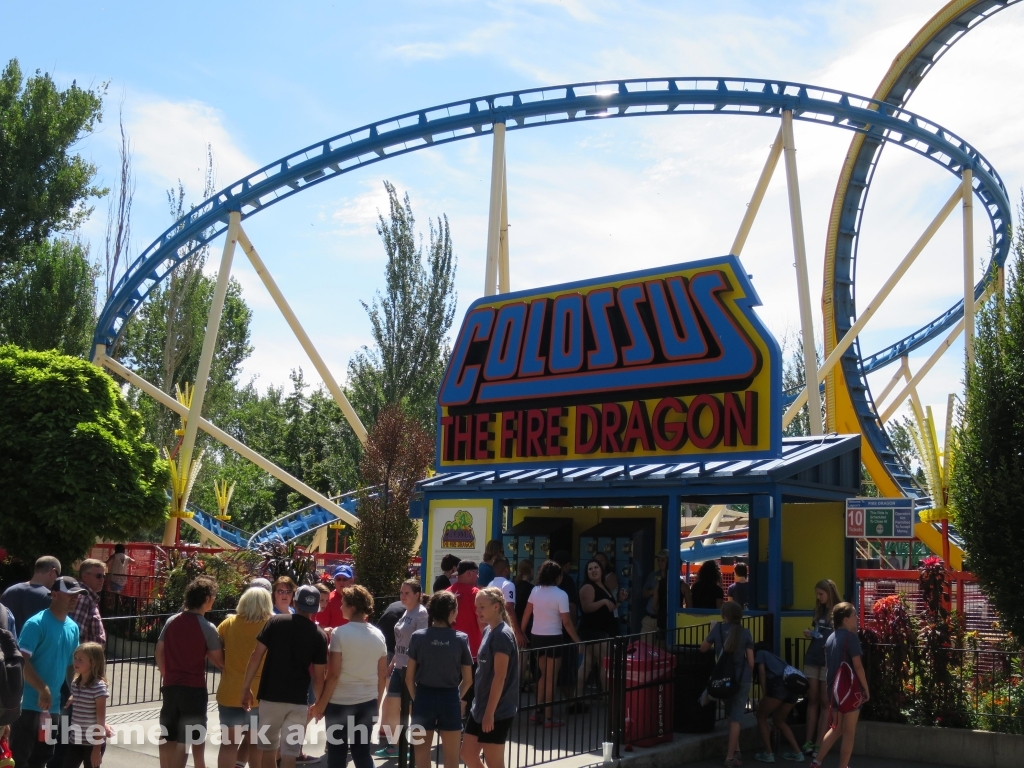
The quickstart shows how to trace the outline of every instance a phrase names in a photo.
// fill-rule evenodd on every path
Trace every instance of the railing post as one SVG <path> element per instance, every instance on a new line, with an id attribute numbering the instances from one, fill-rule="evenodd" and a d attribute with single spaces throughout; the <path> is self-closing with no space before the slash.
<path id="1" fill-rule="evenodd" d="M 410 743 L 408 737 L 407 723 L 409 722 L 410 699 L 408 690 L 403 683 L 401 693 L 399 734 L 398 749 L 398 768 L 415 768 L 415 758 L 413 750 L 410 750 Z"/>
<path id="2" fill-rule="evenodd" d="M 612 640 L 611 657 L 609 680 L 609 703 L 606 741 L 610 741 L 613 745 L 613 756 L 617 761 L 620 757 L 624 729 L 626 685 L 625 674 L 625 651 L 628 638 L 619 637 Z"/>

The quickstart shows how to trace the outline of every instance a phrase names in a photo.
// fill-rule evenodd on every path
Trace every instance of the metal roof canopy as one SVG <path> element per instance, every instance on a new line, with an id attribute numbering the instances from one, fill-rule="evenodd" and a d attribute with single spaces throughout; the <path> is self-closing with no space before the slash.
<path id="1" fill-rule="evenodd" d="M 782 611 L 783 531 L 781 506 L 786 503 L 839 502 L 859 494 L 861 481 L 861 435 L 834 435 L 784 438 L 781 457 L 772 459 L 703 461 L 575 467 L 541 467 L 511 470 L 471 470 L 438 474 L 417 484 L 422 496 L 411 504 L 412 517 L 427 518 L 431 499 L 488 499 L 493 501 L 491 529 L 502 530 L 503 507 L 550 507 L 646 505 L 662 507 L 663 540 L 679 537 L 681 504 L 690 500 L 702 503 L 750 503 L 750 519 L 768 519 L 768 611 L 774 648 L 780 650 L 782 616 L 804 615 L 802 611 Z M 847 539 L 844 553 L 845 599 L 853 599 L 854 558 L 853 539 Z M 669 547 L 668 572 L 680 572 L 680 547 Z M 751 526 L 748 536 L 749 553 L 759 552 L 759 526 Z M 671 615 L 679 611 L 678 594 L 670 589 L 667 606 Z M 422 555 L 427 563 L 428 534 L 424 533 Z M 751 583 L 756 585 L 756 567 L 751 574 Z"/>
<path id="2" fill-rule="evenodd" d="M 704 461 L 574 467 L 542 467 L 512 470 L 472 470 L 439 474 L 419 482 L 418 487 L 425 499 L 476 496 L 513 501 L 549 501 L 564 506 L 566 501 L 592 502 L 596 499 L 635 499 L 637 504 L 652 501 L 660 504 L 669 494 L 687 498 L 698 496 L 713 502 L 736 501 L 736 495 L 771 494 L 777 489 L 782 492 L 784 502 L 839 501 L 859 493 L 861 435 L 834 435 L 783 438 L 782 457 L 774 459 Z"/>

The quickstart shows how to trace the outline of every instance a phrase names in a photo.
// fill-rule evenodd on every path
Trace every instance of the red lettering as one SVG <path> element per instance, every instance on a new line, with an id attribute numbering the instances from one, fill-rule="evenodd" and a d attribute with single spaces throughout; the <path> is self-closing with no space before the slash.
<path id="1" fill-rule="evenodd" d="M 722 438 L 722 406 L 718 399 L 711 395 L 703 394 L 695 396 L 689 405 L 688 428 L 688 434 L 693 445 L 701 449 L 711 449 L 718 445 Z M 706 408 L 712 415 L 712 425 L 706 435 L 701 434 L 700 422 L 702 413 Z"/>
<path id="2" fill-rule="evenodd" d="M 603 403 L 602 407 L 601 420 L 601 453 L 617 453 L 622 451 L 622 443 L 619 435 L 625 420 L 625 407 L 617 403 Z"/>
<path id="3" fill-rule="evenodd" d="M 576 407 L 575 436 L 575 454 L 580 455 L 591 454 L 597 450 L 600 427 L 599 415 L 596 409 L 590 406 L 581 405 Z"/>
<path id="4" fill-rule="evenodd" d="M 500 419 L 500 453 L 502 458 L 511 458 L 513 454 L 513 447 L 516 435 L 516 412 L 502 412 Z"/>
<path id="5" fill-rule="evenodd" d="M 561 418 L 567 415 L 567 408 L 553 408 L 547 409 L 546 420 L 547 456 L 558 456 L 565 455 L 567 451 L 565 447 L 561 445 L 561 437 L 566 434 L 566 429 L 561 426 Z"/>
<path id="6" fill-rule="evenodd" d="M 637 400 L 632 403 L 629 415 L 623 435 L 623 450 L 629 453 L 634 452 L 638 439 L 645 451 L 651 451 L 651 425 L 644 402 Z"/>
<path id="7" fill-rule="evenodd" d="M 677 399 L 673 397 L 668 397 L 661 400 L 655 407 L 653 414 L 653 437 L 658 448 L 664 451 L 676 451 L 683 445 L 686 439 L 686 421 L 687 407 Z M 667 416 L 673 411 L 682 415 L 684 419 L 680 421 L 668 421 Z"/>
<path id="8" fill-rule="evenodd" d="M 517 427 L 517 457 L 520 458 L 527 456 L 526 441 L 527 411 L 519 411 L 517 419 L 518 426 Z"/>
<path id="9" fill-rule="evenodd" d="M 441 418 L 442 432 L 442 449 L 445 461 L 454 461 L 454 436 L 452 428 L 455 418 L 452 416 L 444 416 Z"/>
<path id="10" fill-rule="evenodd" d="M 492 437 L 489 426 L 493 419 L 493 414 L 487 413 L 475 414 L 473 418 L 474 425 L 473 454 L 473 458 L 477 460 L 494 459 L 494 452 L 489 450 L 488 444 Z"/>
<path id="11" fill-rule="evenodd" d="M 456 416 L 454 426 L 454 452 L 456 460 L 472 459 L 472 435 L 471 416 L 466 416 Z"/>
<path id="12" fill-rule="evenodd" d="M 728 391 L 724 396 L 724 443 L 728 446 L 736 446 L 737 431 L 743 445 L 755 445 L 758 439 L 757 400 L 757 393 L 749 390 L 744 392 L 744 404 L 741 405 L 738 393 Z"/>
<path id="13" fill-rule="evenodd" d="M 530 409 L 527 413 L 526 440 L 527 446 L 526 455 L 530 457 L 538 457 L 546 455 L 542 441 L 544 436 L 545 426 L 545 415 L 543 410 L 537 409 Z"/>

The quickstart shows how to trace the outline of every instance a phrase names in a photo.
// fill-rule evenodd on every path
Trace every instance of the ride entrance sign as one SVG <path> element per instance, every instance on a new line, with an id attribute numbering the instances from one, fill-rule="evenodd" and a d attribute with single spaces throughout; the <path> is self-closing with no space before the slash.
<path id="1" fill-rule="evenodd" d="M 914 501 L 908 498 L 852 498 L 846 500 L 846 538 L 914 539 L 914 524 L 915 520 Z"/>
<path id="2" fill-rule="evenodd" d="M 781 457 L 781 373 L 778 344 L 751 309 L 760 303 L 745 269 L 734 255 L 483 298 L 469 306 L 438 395 L 437 470 L 602 464 L 617 462 L 771 458 Z"/>

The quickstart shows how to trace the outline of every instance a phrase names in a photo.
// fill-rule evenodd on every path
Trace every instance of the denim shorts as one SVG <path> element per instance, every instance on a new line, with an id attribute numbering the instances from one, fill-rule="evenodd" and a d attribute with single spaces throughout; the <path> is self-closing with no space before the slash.
<path id="1" fill-rule="evenodd" d="M 429 731 L 462 731 L 462 716 L 459 692 L 459 688 L 434 688 L 417 684 L 415 698 L 412 709 L 411 724 L 420 726 Z"/>
<path id="2" fill-rule="evenodd" d="M 398 668 L 396 667 L 390 676 L 386 693 L 387 697 L 400 698 L 405 684 L 406 668 Z"/>
<path id="3" fill-rule="evenodd" d="M 221 725 L 231 727 L 241 726 L 246 727 L 254 727 L 258 720 L 259 711 L 258 707 L 253 707 L 248 712 L 241 707 L 234 707 L 218 704 L 218 718 Z"/>

